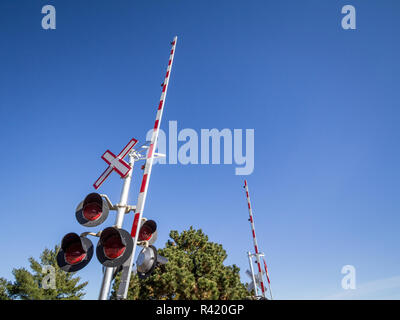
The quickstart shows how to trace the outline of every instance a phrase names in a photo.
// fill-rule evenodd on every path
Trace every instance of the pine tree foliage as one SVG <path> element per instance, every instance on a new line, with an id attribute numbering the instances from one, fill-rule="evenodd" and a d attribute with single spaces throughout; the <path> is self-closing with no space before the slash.
<path id="1" fill-rule="evenodd" d="M 79 283 L 81 277 L 74 277 L 74 273 L 67 273 L 59 268 L 56 261 L 56 257 L 59 250 L 59 246 L 55 246 L 54 250 L 45 249 L 40 256 L 40 262 L 31 257 L 29 259 L 31 272 L 24 268 L 13 269 L 13 274 L 15 278 L 14 282 L 4 283 L 8 296 L 13 299 L 30 300 L 79 300 L 86 294 L 82 291 L 87 284 L 87 282 Z M 54 267 L 55 283 L 55 287 L 51 289 L 51 285 L 49 277 L 49 272 L 46 272 L 45 266 L 50 266 Z"/>
<path id="2" fill-rule="evenodd" d="M 168 240 L 164 249 L 159 249 L 158 253 L 168 259 L 168 263 L 157 268 L 151 276 L 143 280 L 139 279 L 137 275 L 132 275 L 128 291 L 128 299 L 156 299 L 161 300 L 166 299 L 183 300 L 228 300 L 245 299 L 249 294 L 246 289 L 245 285 L 240 282 L 239 269 L 236 265 L 226 266 L 223 263 L 228 256 L 222 245 L 208 241 L 208 237 L 203 233 L 201 229 L 197 230 L 191 228 L 179 234 L 176 230 L 169 233 L 172 240 Z M 120 275 L 118 275 L 113 287 L 112 298 L 116 298 L 116 292 L 120 282 Z"/>
<path id="3" fill-rule="evenodd" d="M 10 300 L 10 298 L 8 292 L 10 284 L 5 278 L 0 278 L 0 300 Z"/>

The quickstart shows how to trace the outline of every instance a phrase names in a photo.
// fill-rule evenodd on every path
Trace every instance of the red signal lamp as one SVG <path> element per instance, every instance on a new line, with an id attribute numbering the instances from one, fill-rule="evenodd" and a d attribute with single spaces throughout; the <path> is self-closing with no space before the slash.
<path id="1" fill-rule="evenodd" d="M 88 227 L 93 227 L 98 225 L 102 223 L 107 219 L 109 211 L 109 207 L 107 202 L 100 194 L 96 193 L 92 193 L 87 195 L 83 201 L 79 203 L 76 209 L 76 218 L 81 225 Z"/>
<path id="2" fill-rule="evenodd" d="M 99 261 L 106 267 L 117 267 L 121 265 L 128 259 L 131 254 L 133 250 L 133 240 L 131 236 L 127 231 L 123 229 L 119 229 L 115 227 L 109 227 L 102 231 L 96 250 L 96 254 Z"/>
<path id="3" fill-rule="evenodd" d="M 149 246 L 150 245 L 151 245 L 156 241 L 157 237 L 157 225 L 155 221 L 153 220 L 147 220 L 142 223 L 140 228 L 138 237 L 138 241 L 147 241 Z"/>
<path id="4" fill-rule="evenodd" d="M 61 243 L 61 247 L 57 255 L 57 263 L 59 267 L 63 270 L 67 272 L 74 272 L 79 270 L 86 266 L 90 261 L 93 255 L 93 245 L 91 241 L 85 237 L 82 237 L 75 233 L 69 233 L 64 236 Z"/>

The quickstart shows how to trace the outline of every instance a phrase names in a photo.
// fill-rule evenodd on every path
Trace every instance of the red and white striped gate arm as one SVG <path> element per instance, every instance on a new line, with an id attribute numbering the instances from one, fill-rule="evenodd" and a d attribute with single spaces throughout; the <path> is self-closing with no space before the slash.
<path id="1" fill-rule="evenodd" d="M 149 183 L 153 162 L 154 156 L 154 152 L 157 146 L 158 135 L 162 117 L 170 76 L 174 57 L 177 40 L 177 36 L 176 35 L 172 42 L 172 48 L 170 52 L 170 56 L 164 82 L 162 86 L 162 91 L 158 107 L 152 135 L 150 145 L 148 150 L 147 157 L 144 169 L 144 174 L 143 176 L 137 203 L 133 226 L 132 225 L 131 236 L 136 238 L 138 234 L 138 228 L 137 228 L 142 217 L 144 207 Z"/>
<path id="2" fill-rule="evenodd" d="M 259 254 L 258 247 L 255 230 L 254 222 L 249 194 L 247 181 L 245 179 L 244 183 L 245 183 L 244 189 L 245 187 L 247 201 L 248 203 L 249 216 L 249 220 L 251 225 L 252 234 L 255 250 L 255 255 L 256 255 L 259 274 L 260 283 L 263 296 L 266 297 L 265 290 L 262 273 L 261 267 L 261 263 Z"/>
<path id="3" fill-rule="evenodd" d="M 269 276 L 268 271 L 267 265 L 264 257 L 263 259 L 265 270 L 266 276 L 268 283 L 270 293 L 271 299 L 273 299 L 272 295 L 272 291 L 271 289 Z"/>
<path id="4" fill-rule="evenodd" d="M 156 118 L 150 143 L 144 167 L 144 172 L 135 211 L 134 221 L 132 226 L 131 233 L 134 243 L 132 253 L 129 259 L 123 265 L 128 267 L 122 271 L 121 282 L 117 294 L 117 298 L 121 299 L 126 299 L 130 280 L 132 267 L 136 249 L 140 223 L 142 217 L 152 168 L 154 156 L 154 151 L 156 150 L 159 131 L 168 87 L 175 51 L 177 40 L 176 35 L 171 43 L 172 47 L 168 64 L 167 70 L 164 81 L 162 85 L 162 91 L 161 96 L 157 110 Z"/>

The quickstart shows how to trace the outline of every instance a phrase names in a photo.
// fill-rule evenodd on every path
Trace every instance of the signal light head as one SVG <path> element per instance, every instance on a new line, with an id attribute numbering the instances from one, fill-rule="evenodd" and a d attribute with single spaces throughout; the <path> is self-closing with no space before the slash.
<path id="1" fill-rule="evenodd" d="M 61 247 L 57 255 L 57 263 L 59 267 L 63 270 L 67 272 L 74 272 L 79 270 L 86 266 L 90 261 L 93 255 L 93 245 L 91 241 L 85 237 L 81 237 L 75 233 L 70 233 L 65 235 L 61 243 Z"/>
<path id="2" fill-rule="evenodd" d="M 157 225 L 155 221 L 153 220 L 148 220 L 143 223 L 142 224 L 139 231 L 138 240 L 141 241 L 148 241 L 148 244 L 151 245 L 156 241 L 157 237 Z"/>
<path id="3" fill-rule="evenodd" d="M 105 221 L 108 217 L 109 209 L 108 205 L 105 199 L 102 198 L 100 194 L 96 193 L 92 193 L 87 195 L 85 199 L 77 206 L 76 211 L 76 217 L 79 223 L 87 227 L 93 227 L 98 225 Z"/>
<path id="4" fill-rule="evenodd" d="M 104 266 L 109 267 L 116 267 L 121 265 L 128 259 L 132 252 L 133 248 L 133 240 L 130 234 L 126 230 L 120 229 L 114 227 L 110 227 L 102 231 L 96 250 L 96 254 L 98 259 Z"/>

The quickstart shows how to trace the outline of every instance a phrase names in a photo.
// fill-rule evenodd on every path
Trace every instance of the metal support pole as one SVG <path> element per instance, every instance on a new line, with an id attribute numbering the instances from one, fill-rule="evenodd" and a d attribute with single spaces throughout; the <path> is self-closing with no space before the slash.
<path id="1" fill-rule="evenodd" d="M 255 278 L 254 270 L 252 262 L 252 255 L 249 251 L 248 254 L 249 263 L 251 271 L 253 283 L 254 288 L 255 296 L 258 296 L 258 291 L 257 284 Z"/>
<path id="2" fill-rule="evenodd" d="M 115 227 L 119 229 L 122 228 L 124 217 L 126 212 L 126 208 L 129 192 L 132 177 L 132 173 L 134 165 L 134 157 L 129 153 L 131 169 L 127 176 L 125 177 L 120 199 L 120 202 L 118 206 L 116 218 L 115 223 Z M 101 287 L 99 296 L 99 300 L 107 300 L 110 290 L 112 279 L 115 269 L 116 268 L 110 267 L 106 267 L 105 270 Z"/>

